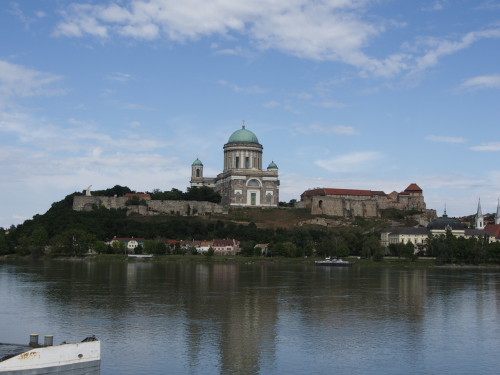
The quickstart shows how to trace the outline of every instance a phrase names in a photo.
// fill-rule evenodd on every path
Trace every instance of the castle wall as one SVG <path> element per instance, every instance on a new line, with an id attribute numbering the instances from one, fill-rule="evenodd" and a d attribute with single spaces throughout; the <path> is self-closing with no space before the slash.
<path id="1" fill-rule="evenodd" d="M 321 214 L 330 216 L 351 217 L 359 216 L 364 217 L 376 217 L 380 216 L 378 206 L 376 201 L 370 197 L 352 197 L 348 198 L 332 196 L 314 196 L 311 201 L 311 214 L 316 215 L 321 215 Z"/>
<path id="2" fill-rule="evenodd" d="M 192 215 L 221 214 L 225 213 L 224 208 L 220 205 L 212 202 L 190 201 L 160 200 L 145 200 L 145 205 L 135 205 L 127 206 L 126 202 L 130 199 L 125 197 L 88 196 L 75 196 L 73 200 L 73 210 L 78 211 L 90 211 L 95 207 L 103 206 L 108 209 L 127 209 L 127 216 L 134 213 L 144 216 L 167 215 L 179 215 L 183 216 Z"/>
<path id="3" fill-rule="evenodd" d="M 397 199 L 392 199 L 385 196 L 330 196 L 317 196 L 309 197 L 295 205 L 301 207 L 310 208 L 313 215 L 322 215 L 346 217 L 352 217 L 356 216 L 367 217 L 381 217 L 381 210 L 392 208 L 405 211 L 408 210 L 416 210 L 423 211 L 427 209 L 422 195 L 405 195 L 401 196 Z"/>

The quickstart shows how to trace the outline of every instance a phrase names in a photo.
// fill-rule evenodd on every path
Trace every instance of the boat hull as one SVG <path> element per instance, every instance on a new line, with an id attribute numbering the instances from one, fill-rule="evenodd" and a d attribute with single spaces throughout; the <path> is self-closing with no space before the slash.
<path id="1" fill-rule="evenodd" d="M 100 372 L 100 341 L 91 341 L 72 344 L 64 344 L 53 346 L 34 348 L 13 356 L 0 362 L 0 375 L 44 375 L 61 374 L 70 375 L 98 375 Z"/>
<path id="2" fill-rule="evenodd" d="M 314 263 L 318 266 L 340 267 L 349 267 L 353 265 L 353 263 L 349 262 L 343 262 L 325 261 L 318 261 Z"/>

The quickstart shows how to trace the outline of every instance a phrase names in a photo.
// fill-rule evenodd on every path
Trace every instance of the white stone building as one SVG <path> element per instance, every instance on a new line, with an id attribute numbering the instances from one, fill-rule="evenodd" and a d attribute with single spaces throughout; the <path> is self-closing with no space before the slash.
<path id="1" fill-rule="evenodd" d="M 257 136 L 243 125 L 241 129 L 234 132 L 224 146 L 224 164 L 223 172 L 214 177 L 203 177 L 203 163 L 197 158 L 192 165 L 191 187 L 207 186 L 212 187 L 222 195 L 221 204 L 225 206 L 277 207 L 279 202 L 279 189 L 278 166 L 272 161 L 266 169 L 262 169 L 263 161 L 263 147 L 259 142 Z"/>

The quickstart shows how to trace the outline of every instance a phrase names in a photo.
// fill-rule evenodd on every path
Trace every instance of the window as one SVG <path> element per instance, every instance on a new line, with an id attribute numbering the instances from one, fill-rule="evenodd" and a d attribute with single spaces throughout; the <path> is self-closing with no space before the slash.
<path id="1" fill-rule="evenodd" d="M 200 169 L 196 169 L 196 177 L 200 177 Z"/>
<path id="2" fill-rule="evenodd" d="M 235 163 L 235 168 L 239 168 L 239 158 L 237 155 Z"/>
<path id="3" fill-rule="evenodd" d="M 251 158 L 247 157 L 245 159 L 245 168 L 248 169 L 250 168 L 250 159 Z"/>
<path id="4" fill-rule="evenodd" d="M 260 184 L 258 180 L 256 179 L 252 179 L 248 181 L 247 186 L 250 187 L 260 187 Z"/>

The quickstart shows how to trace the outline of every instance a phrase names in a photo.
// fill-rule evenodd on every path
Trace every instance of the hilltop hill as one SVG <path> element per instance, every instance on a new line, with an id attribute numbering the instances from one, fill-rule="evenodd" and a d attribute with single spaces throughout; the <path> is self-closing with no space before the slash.
<path id="1" fill-rule="evenodd" d="M 127 215 L 127 209 L 110 209 L 100 206 L 93 207 L 88 211 L 73 211 L 73 198 L 82 194 L 74 193 L 55 203 L 45 214 L 36 216 L 20 225 L 7 231 L 0 231 L 0 255 L 11 253 L 41 255 L 49 249 L 52 254 L 82 254 L 92 247 L 100 252 L 111 251 L 104 247 L 104 242 L 116 237 L 136 237 L 157 241 L 171 239 L 191 241 L 219 238 L 234 238 L 247 244 L 247 248 L 252 248 L 252 243 L 288 244 L 286 254 L 308 254 L 314 248 L 332 249 L 332 241 L 339 245 L 348 246 L 353 254 L 360 254 L 363 248 L 376 249 L 379 245 L 379 232 L 384 228 L 395 223 L 408 224 L 413 220 L 401 212 L 391 212 L 383 218 L 340 218 L 311 215 L 307 209 L 285 207 L 264 209 L 256 208 L 229 208 L 226 214 L 215 214 L 183 216 L 176 215 L 143 216 L 136 214 Z"/>

